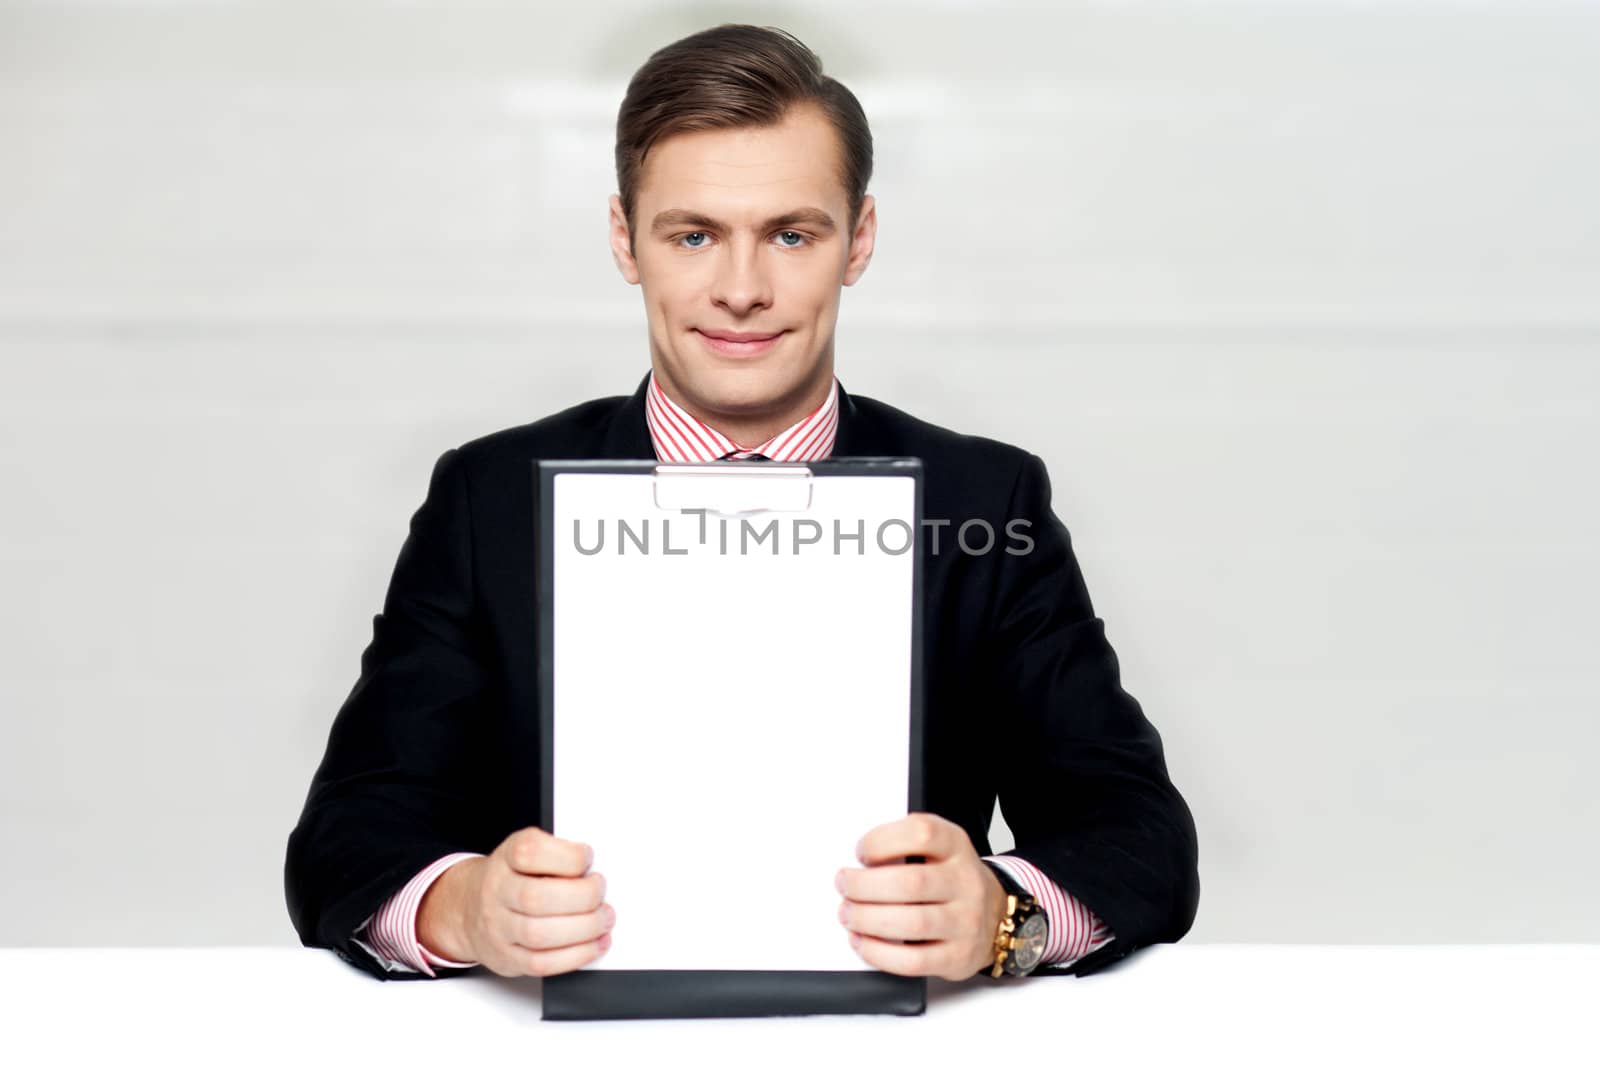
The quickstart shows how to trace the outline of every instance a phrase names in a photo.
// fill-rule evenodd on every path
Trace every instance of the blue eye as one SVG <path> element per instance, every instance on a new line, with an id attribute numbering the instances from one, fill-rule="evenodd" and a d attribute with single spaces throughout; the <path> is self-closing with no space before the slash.
<path id="1" fill-rule="evenodd" d="M 780 237 L 789 236 L 793 236 L 803 241 L 805 240 L 804 236 L 793 231 L 786 231 L 788 230 L 780 232 Z M 797 244 L 789 244 L 785 242 L 784 247 L 797 247 L 801 245 Z"/>
<path id="2" fill-rule="evenodd" d="M 687 234 L 679 240 L 685 240 L 692 237 L 703 237 L 707 235 L 702 232 L 696 232 Z M 698 244 L 692 244 L 688 247 L 698 247 L 703 246 Z"/>

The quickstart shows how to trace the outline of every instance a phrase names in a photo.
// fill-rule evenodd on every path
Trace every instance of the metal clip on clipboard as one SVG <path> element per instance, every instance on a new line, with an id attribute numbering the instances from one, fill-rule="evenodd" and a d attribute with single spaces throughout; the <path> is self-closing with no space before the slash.
<path id="1" fill-rule="evenodd" d="M 654 468 L 653 497 L 656 508 L 675 512 L 702 511 L 727 517 L 779 512 L 803 512 L 811 509 L 814 485 L 812 471 L 804 464 L 781 464 L 710 463 L 706 464 L 663 464 Z"/>

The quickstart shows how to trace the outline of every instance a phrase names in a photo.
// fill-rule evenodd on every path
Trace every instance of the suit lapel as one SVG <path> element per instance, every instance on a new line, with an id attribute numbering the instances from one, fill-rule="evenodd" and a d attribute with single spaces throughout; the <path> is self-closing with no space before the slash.
<path id="1" fill-rule="evenodd" d="M 841 382 L 838 391 L 839 414 L 834 446 L 830 457 L 877 457 L 887 454 L 876 423 L 845 389 Z"/>
<path id="2" fill-rule="evenodd" d="M 656 459 L 645 414 L 646 396 L 650 375 L 647 371 L 633 394 L 625 399 L 614 412 L 606 428 L 596 457 L 610 459 Z"/>

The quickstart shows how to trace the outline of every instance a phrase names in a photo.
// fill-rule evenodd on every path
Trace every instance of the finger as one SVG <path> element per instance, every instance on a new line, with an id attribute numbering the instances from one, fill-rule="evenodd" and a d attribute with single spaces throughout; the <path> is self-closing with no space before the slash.
<path id="1" fill-rule="evenodd" d="M 548 950 L 590 942 L 609 932 L 615 923 L 615 910 L 607 904 L 592 912 L 575 915 L 529 917 L 518 914 L 510 915 L 506 939 L 515 945 L 534 950 Z"/>
<path id="2" fill-rule="evenodd" d="M 909 976 L 928 976 L 948 972 L 954 958 L 953 949 L 943 943 L 912 945 L 887 941 L 851 932 L 849 936 L 852 947 L 865 962 L 885 972 Z"/>
<path id="3" fill-rule="evenodd" d="M 548 950 L 534 950 L 510 944 L 507 949 L 513 956 L 521 973 L 532 976 L 550 976 L 574 970 L 600 956 L 611 944 L 611 935 L 607 934 L 585 943 Z"/>
<path id="4" fill-rule="evenodd" d="M 501 887 L 498 899 L 507 910 L 530 917 L 583 914 L 596 910 L 604 899 L 606 887 L 604 877 L 596 872 L 583 877 L 552 877 L 516 875 L 508 878 Z"/>
<path id="5" fill-rule="evenodd" d="M 879 939 L 907 941 L 937 941 L 953 938 L 956 923 L 949 905 L 935 903 L 910 905 L 858 903 L 841 903 L 839 916 L 842 924 L 851 931 Z"/>
<path id="6" fill-rule="evenodd" d="M 526 874 L 577 877 L 587 872 L 593 861 L 592 849 L 584 844 L 553 836 L 536 827 L 530 827 L 512 834 L 502 846 L 507 864 L 515 871 Z"/>
<path id="7" fill-rule="evenodd" d="M 966 835 L 958 826 L 936 815 L 925 813 L 913 813 L 905 818 L 875 828 L 862 837 L 857 846 L 857 856 L 863 865 L 875 865 L 911 856 L 923 856 L 936 860 L 952 856 Z"/>
<path id="8" fill-rule="evenodd" d="M 853 902 L 906 903 L 947 902 L 955 897 L 955 879 L 946 863 L 885 865 L 866 869 L 843 869 L 836 879 L 836 885 L 845 899 Z"/>

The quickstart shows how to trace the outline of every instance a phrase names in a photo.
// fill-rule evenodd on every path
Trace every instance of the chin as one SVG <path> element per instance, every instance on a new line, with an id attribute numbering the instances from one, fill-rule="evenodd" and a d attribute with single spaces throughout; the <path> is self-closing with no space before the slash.
<path id="1" fill-rule="evenodd" d="M 703 401 L 710 407 L 729 413 L 751 413 L 770 406 L 782 398 L 784 391 L 777 383 L 765 375 L 745 374 L 742 381 L 734 382 L 717 381 L 714 375 L 702 391 Z"/>
<path id="2" fill-rule="evenodd" d="M 705 400 L 720 407 L 737 408 L 758 408 L 780 400 L 793 390 L 806 375 L 797 371 L 793 366 L 780 364 L 709 364 L 696 359 L 690 366 L 685 386 L 701 394 Z"/>

